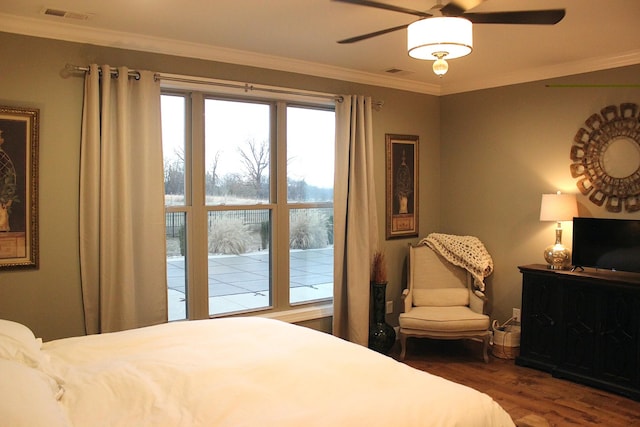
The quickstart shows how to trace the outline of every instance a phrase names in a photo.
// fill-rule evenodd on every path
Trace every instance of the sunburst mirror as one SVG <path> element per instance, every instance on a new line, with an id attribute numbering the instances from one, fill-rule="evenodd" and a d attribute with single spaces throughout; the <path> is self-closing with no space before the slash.
<path id="1" fill-rule="evenodd" d="M 640 210 L 640 119 L 638 115 L 638 105 L 634 103 L 623 103 L 619 105 L 610 105 L 589 117 L 585 122 L 585 126 L 579 129 L 575 136 L 570 155 L 572 161 L 570 168 L 572 176 L 578 179 L 576 184 L 581 193 L 597 206 L 604 206 L 610 212 L 635 212 Z"/>

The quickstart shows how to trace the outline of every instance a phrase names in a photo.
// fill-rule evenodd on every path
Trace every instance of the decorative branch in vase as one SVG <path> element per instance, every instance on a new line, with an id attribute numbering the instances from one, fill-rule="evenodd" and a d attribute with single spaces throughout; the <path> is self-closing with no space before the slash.
<path id="1" fill-rule="evenodd" d="M 373 256 L 371 277 L 371 281 L 378 284 L 387 283 L 387 272 L 386 267 L 385 256 L 383 252 L 379 251 L 375 251 Z"/>

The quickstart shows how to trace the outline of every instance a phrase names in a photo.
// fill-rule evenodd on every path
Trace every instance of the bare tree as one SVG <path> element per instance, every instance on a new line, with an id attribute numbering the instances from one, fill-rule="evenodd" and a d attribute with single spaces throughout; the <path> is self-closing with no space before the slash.
<path id="1" fill-rule="evenodd" d="M 219 185 L 219 179 L 217 171 L 219 164 L 219 160 L 221 155 L 221 151 L 216 151 L 214 158 L 211 165 L 211 171 L 206 173 L 206 193 L 210 195 L 214 195 L 216 187 Z"/>
<path id="2" fill-rule="evenodd" d="M 258 145 L 254 139 L 246 140 L 247 149 L 238 148 L 238 150 L 247 173 L 248 179 L 256 191 L 256 195 L 260 194 L 262 183 L 262 175 L 269 165 L 269 147 L 267 141 L 263 141 Z"/>
<path id="3" fill-rule="evenodd" d="M 175 157 L 164 161 L 165 189 L 165 194 L 184 194 L 185 183 L 184 168 L 184 148 L 174 150 Z"/>
<path id="4" fill-rule="evenodd" d="M 176 156 L 177 160 L 178 161 L 184 164 L 185 162 L 185 150 L 183 146 L 179 147 L 174 149 L 174 155 Z"/>

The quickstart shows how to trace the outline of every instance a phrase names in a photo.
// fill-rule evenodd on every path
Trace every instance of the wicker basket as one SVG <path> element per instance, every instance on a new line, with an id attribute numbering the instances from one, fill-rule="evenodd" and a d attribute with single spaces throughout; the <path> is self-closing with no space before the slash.
<path id="1" fill-rule="evenodd" d="M 514 359 L 519 355 L 520 345 L 520 326 L 512 325 L 508 325 L 500 327 L 493 327 L 493 339 L 492 354 L 496 357 L 504 359 Z"/>

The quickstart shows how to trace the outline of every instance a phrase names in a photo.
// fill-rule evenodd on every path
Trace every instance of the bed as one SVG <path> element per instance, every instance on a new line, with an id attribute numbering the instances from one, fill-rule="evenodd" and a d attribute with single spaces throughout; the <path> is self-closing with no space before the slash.
<path id="1" fill-rule="evenodd" d="M 514 426 L 508 414 L 490 397 L 473 389 L 415 369 L 373 351 L 321 332 L 275 320 L 257 317 L 241 317 L 210 320 L 175 322 L 120 332 L 61 339 L 43 343 L 25 325 L 0 319 L 0 421 L 1 425 L 39 427 L 78 426 L 261 426 L 492 426 Z"/>

